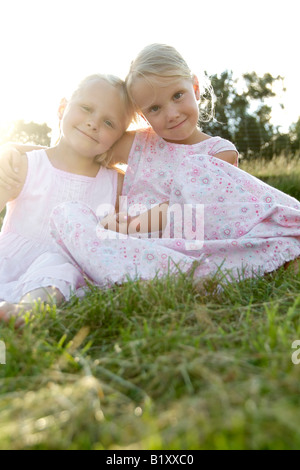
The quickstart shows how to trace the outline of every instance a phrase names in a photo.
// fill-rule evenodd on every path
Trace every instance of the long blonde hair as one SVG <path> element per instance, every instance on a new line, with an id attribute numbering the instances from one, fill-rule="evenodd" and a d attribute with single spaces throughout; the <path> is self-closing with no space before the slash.
<path id="1" fill-rule="evenodd" d="M 178 51 L 173 47 L 165 44 L 153 43 L 143 48 L 131 64 L 129 71 L 125 80 L 128 95 L 132 103 L 135 105 L 132 93 L 132 88 L 135 82 L 138 78 L 142 78 L 146 80 L 162 77 L 191 79 L 189 80 L 193 81 L 194 75 L 186 62 Z M 212 86 L 208 78 L 203 76 L 201 82 L 201 96 L 199 106 L 199 110 L 200 116 L 199 121 L 205 122 L 211 120 L 213 116 L 213 112 L 215 97 Z"/>

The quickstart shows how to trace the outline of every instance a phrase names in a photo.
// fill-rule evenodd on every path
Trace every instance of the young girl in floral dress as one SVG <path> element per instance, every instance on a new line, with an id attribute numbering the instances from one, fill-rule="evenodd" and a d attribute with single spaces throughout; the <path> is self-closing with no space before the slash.
<path id="1" fill-rule="evenodd" d="M 230 279 L 238 279 L 273 271 L 290 261 L 300 257 L 300 205 L 297 200 L 273 188 L 237 167 L 237 152 L 233 144 L 219 137 L 211 137 L 203 133 L 198 126 L 199 114 L 198 101 L 200 97 L 198 82 L 179 53 L 169 45 L 153 44 L 144 49 L 133 62 L 126 80 L 129 95 L 139 111 L 151 126 L 147 129 L 125 134 L 112 149 L 113 161 L 127 161 L 128 165 L 122 193 L 126 197 L 122 209 L 130 213 L 145 212 L 147 225 L 148 217 L 146 210 L 155 207 L 166 213 L 166 224 L 161 238 L 150 236 L 148 250 L 139 252 L 139 240 L 128 238 L 123 248 L 128 267 L 128 273 L 147 280 L 155 272 L 163 274 L 171 252 L 161 252 L 162 247 L 182 256 L 181 270 L 189 270 L 196 260 L 195 278 L 201 278 L 214 275 L 219 269 Z M 52 220 L 53 234 L 64 249 L 69 252 L 96 283 L 102 284 L 125 281 L 117 270 L 118 260 L 112 259 L 112 269 L 105 269 L 101 259 L 101 246 L 95 251 L 95 230 L 98 220 L 92 212 L 83 215 L 81 205 L 59 207 Z M 197 243 L 187 243 L 184 230 L 170 238 L 170 215 L 175 207 L 182 207 L 182 212 L 192 205 L 201 209 L 198 213 L 202 220 L 194 221 L 189 229 L 190 239 L 196 232 L 197 221 L 200 228 L 197 234 Z M 143 215 L 136 220 L 119 218 L 118 230 L 133 235 L 134 230 L 143 219 Z M 86 229 L 82 236 L 74 230 L 78 222 Z M 110 239 L 112 254 L 119 241 Z M 101 222 L 113 227 L 114 219 L 109 218 Z M 63 226 L 72 217 L 73 222 L 68 225 L 68 236 Z M 98 228 L 98 238 L 102 236 L 102 230 Z"/>

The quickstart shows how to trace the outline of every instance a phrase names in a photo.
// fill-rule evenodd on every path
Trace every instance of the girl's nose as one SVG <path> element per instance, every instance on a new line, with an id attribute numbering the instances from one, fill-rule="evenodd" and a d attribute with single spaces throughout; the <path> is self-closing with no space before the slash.
<path id="1" fill-rule="evenodd" d="M 91 129 L 95 131 L 99 128 L 98 127 L 96 121 L 92 119 L 91 119 L 87 121 L 87 126 Z"/>
<path id="2" fill-rule="evenodd" d="M 167 111 L 167 117 L 169 121 L 172 121 L 178 118 L 180 113 L 179 112 L 178 107 L 174 104 L 173 103 L 169 105 Z"/>

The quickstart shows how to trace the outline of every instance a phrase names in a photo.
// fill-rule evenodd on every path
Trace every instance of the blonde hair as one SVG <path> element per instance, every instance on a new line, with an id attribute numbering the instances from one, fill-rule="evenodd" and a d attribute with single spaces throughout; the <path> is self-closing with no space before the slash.
<path id="1" fill-rule="evenodd" d="M 122 100 L 124 104 L 126 121 L 125 122 L 124 131 L 127 129 L 131 122 L 135 121 L 136 112 L 132 102 L 128 95 L 126 86 L 124 81 L 118 77 L 114 75 L 106 74 L 95 74 L 88 76 L 81 81 L 71 96 L 70 101 L 76 97 L 85 87 L 93 83 L 98 82 L 104 81 L 116 88 L 119 92 Z M 108 167 L 111 160 L 111 153 L 108 149 L 108 151 L 96 157 L 96 161 L 103 166 Z"/>
<path id="2" fill-rule="evenodd" d="M 170 79 L 177 78 L 181 78 L 193 80 L 194 76 L 188 65 L 181 55 L 174 47 L 164 44 L 155 43 L 147 46 L 140 52 L 131 64 L 129 71 L 125 80 L 128 95 L 133 104 L 136 106 L 133 99 L 132 90 L 134 83 L 138 78 L 142 78 L 149 82 L 149 78 L 169 77 Z M 199 121 L 206 122 L 213 118 L 213 112 L 215 97 L 212 86 L 207 77 L 201 79 L 201 96 L 199 106 Z M 208 110 L 204 109 L 208 107 Z"/>

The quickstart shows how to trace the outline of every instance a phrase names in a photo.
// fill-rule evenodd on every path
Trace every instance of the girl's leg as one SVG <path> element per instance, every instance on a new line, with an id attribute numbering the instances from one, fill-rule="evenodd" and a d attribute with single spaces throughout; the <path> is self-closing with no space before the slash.
<path id="1" fill-rule="evenodd" d="M 64 300 L 64 296 L 62 294 L 56 287 L 48 287 L 38 288 L 24 295 L 20 300 L 20 304 L 24 303 L 28 303 L 33 305 L 36 301 L 38 301 L 49 304 L 54 304 L 59 305 Z"/>
<path id="2" fill-rule="evenodd" d="M 64 297 L 60 291 L 56 288 L 52 287 L 47 287 L 43 288 L 39 288 L 27 293 L 23 296 L 18 304 L 14 304 L 7 302 L 0 302 L 0 320 L 1 320 L 7 323 L 14 317 L 16 318 L 15 327 L 18 328 L 24 324 L 24 317 L 26 313 L 31 311 L 36 302 L 40 302 L 52 305 L 53 304 L 58 305 L 64 301 Z"/>

